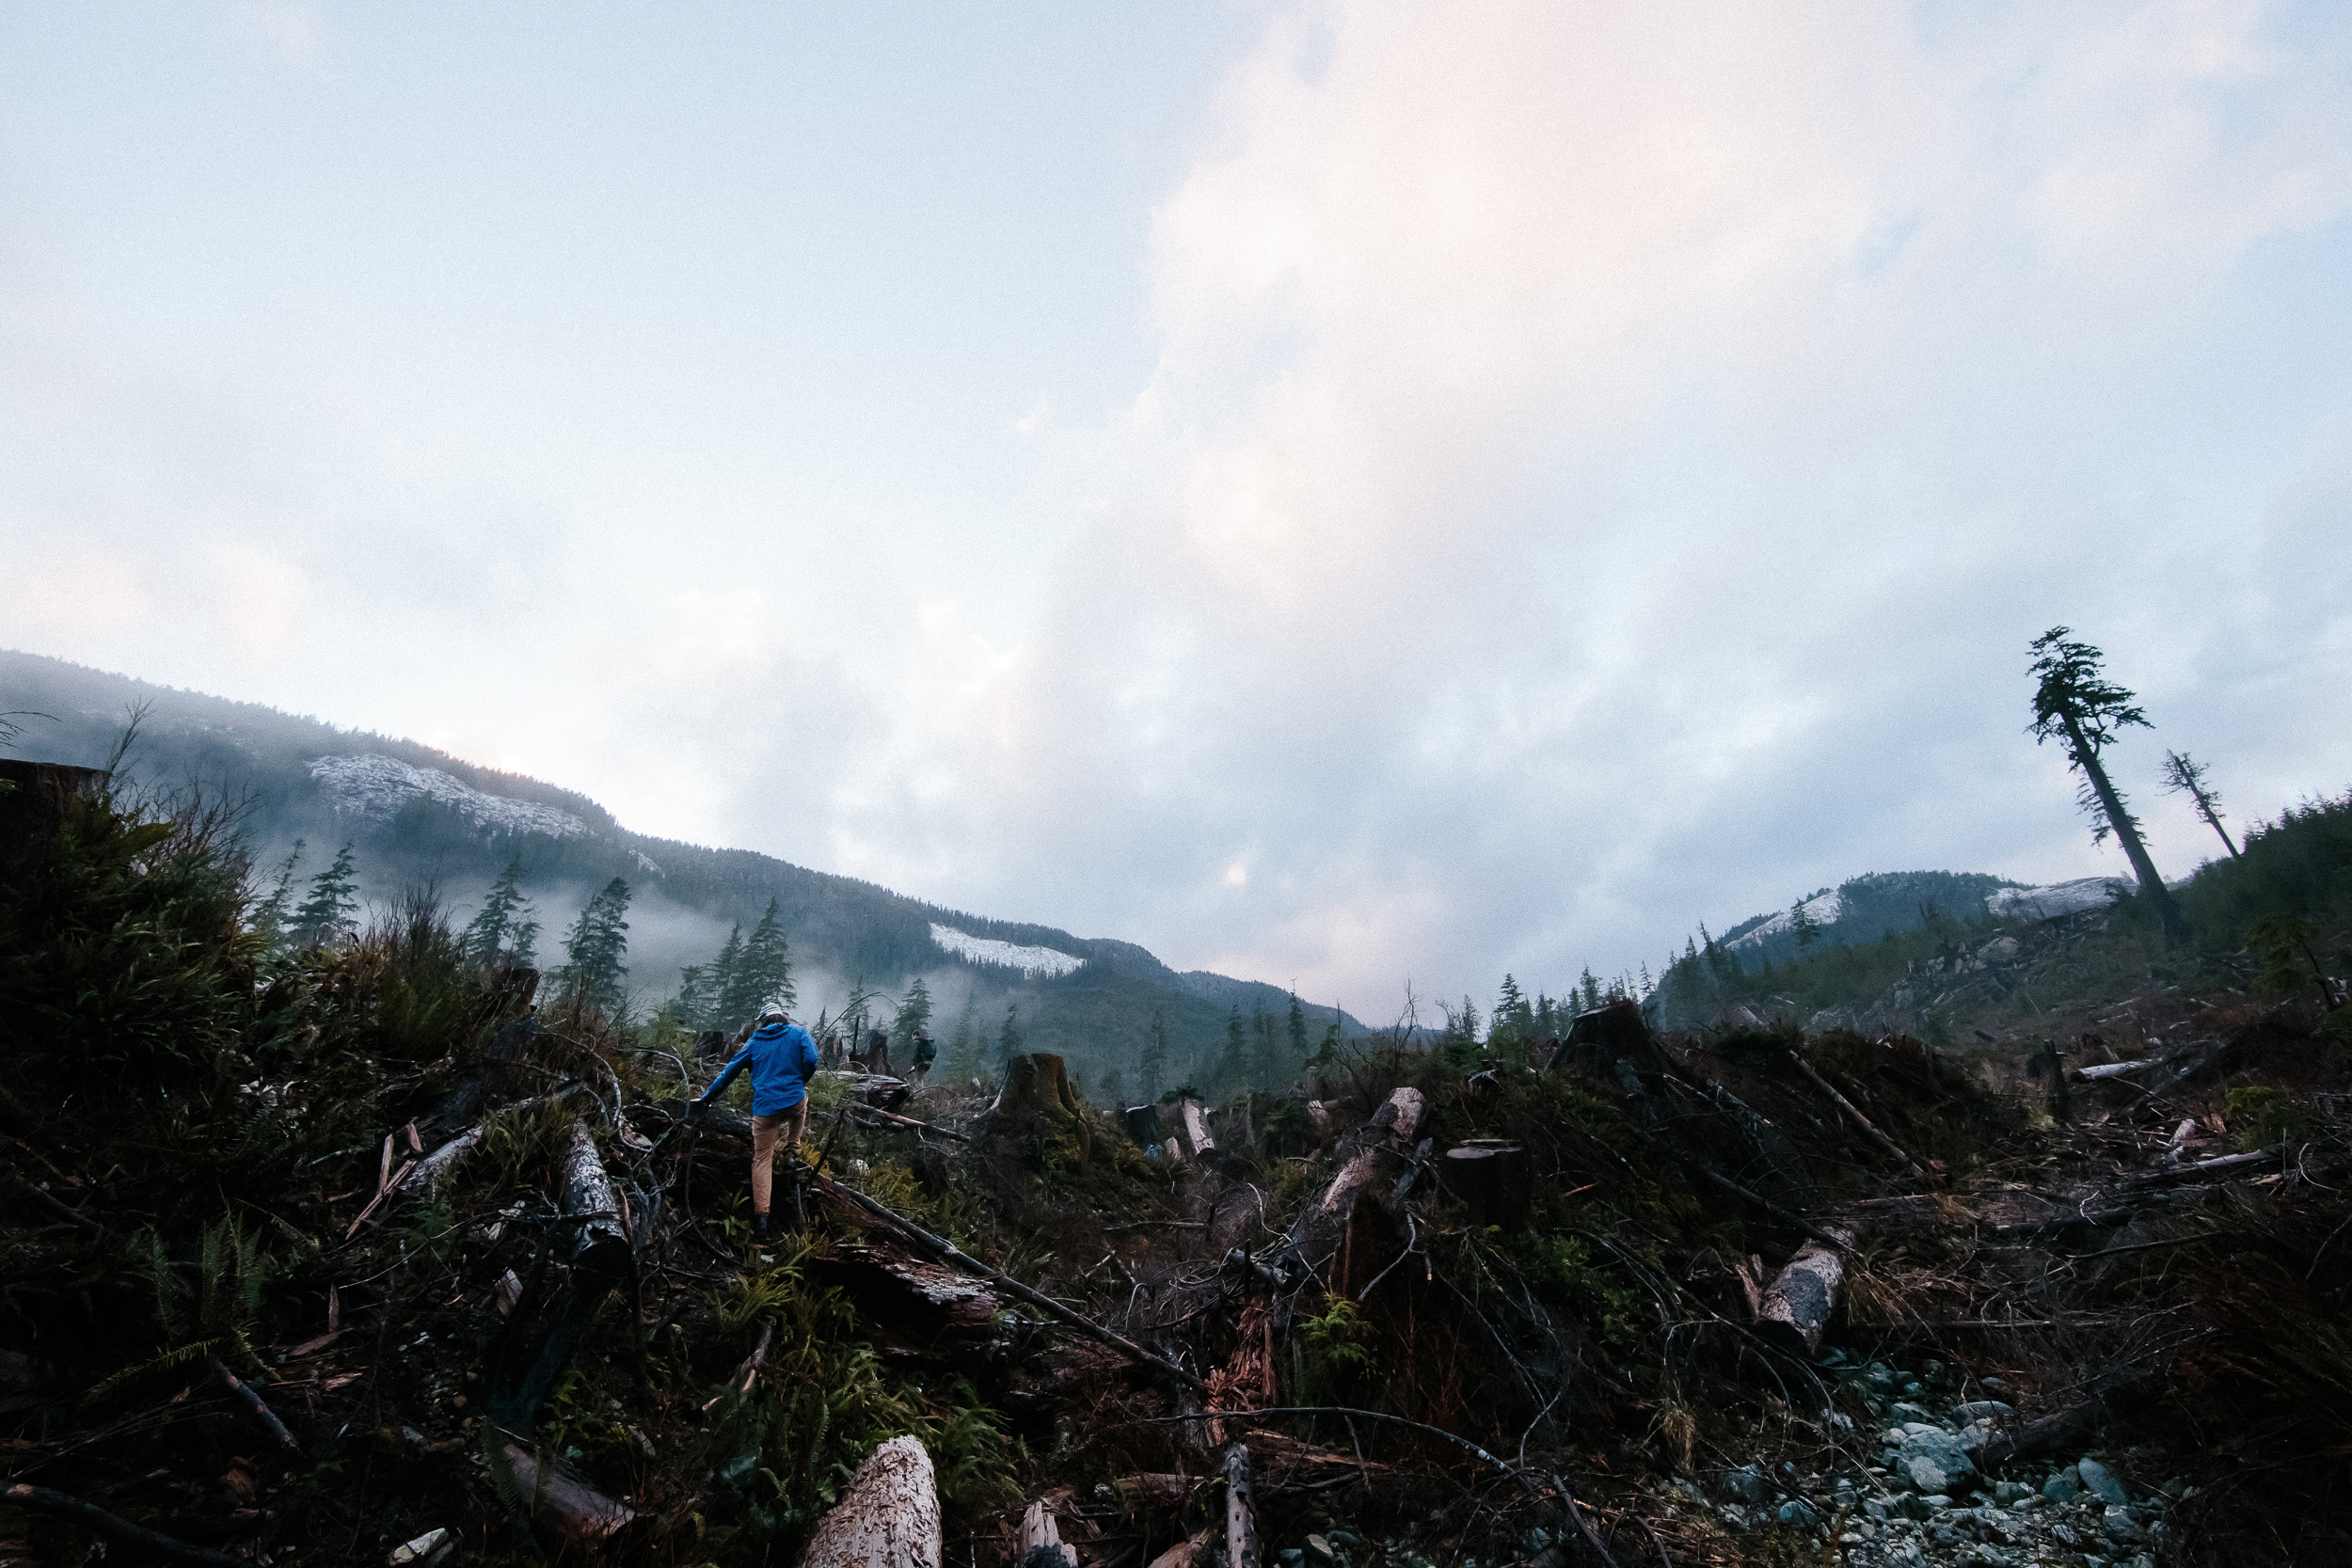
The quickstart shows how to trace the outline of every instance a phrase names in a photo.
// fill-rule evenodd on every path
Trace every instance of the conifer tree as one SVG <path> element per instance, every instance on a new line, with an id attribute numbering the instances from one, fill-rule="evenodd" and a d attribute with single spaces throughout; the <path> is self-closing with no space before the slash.
<path id="1" fill-rule="evenodd" d="M 977 1012 L 977 999 L 971 992 L 967 992 L 966 1000 L 959 1015 L 942 1071 L 942 1076 L 951 1081 L 962 1081 L 977 1075 L 979 1068 L 980 1028 Z"/>
<path id="2" fill-rule="evenodd" d="M 2095 646 L 2071 640 L 2071 628 L 2060 626 L 2033 641 L 2030 672 L 2038 677 L 2030 732 L 2039 743 L 2058 739 L 2071 767 L 2083 776 L 2077 802 L 2094 820 L 2094 843 L 2103 842 L 2111 832 L 2122 847 L 2145 896 L 2157 912 L 2169 940 L 2184 941 L 2186 928 L 2142 841 L 2137 821 L 2107 776 L 2099 754 L 2124 728 L 2152 727 L 2132 692 L 2105 679 L 2102 654 Z"/>
<path id="3" fill-rule="evenodd" d="M 2189 793 L 2198 814 L 2219 836 L 2233 860 L 2243 858 L 2222 821 L 2219 797 L 2207 784 L 2204 768 L 2186 753 L 2168 751 L 2166 762 L 2166 788 L 2169 793 Z"/>
<path id="4" fill-rule="evenodd" d="M 708 1008 L 703 1027 L 717 1030 L 732 1030 L 742 1021 L 732 1018 L 727 1012 L 728 1000 L 738 986 L 737 976 L 741 965 L 743 943 L 741 927 L 735 925 L 710 967 L 707 982 L 709 999 Z"/>
<path id="5" fill-rule="evenodd" d="M 1583 1010 L 1588 1012 L 1598 1008 L 1602 1004 L 1601 985 L 1587 964 L 1581 972 L 1580 983 Z M 1690 956 L 1694 961 L 1697 956 L 1695 945 L 1686 937 L 1686 945 L 1690 951 Z"/>
<path id="6" fill-rule="evenodd" d="M 520 854 L 516 855 L 495 881 L 481 910 L 467 927 L 462 940 L 469 959 L 485 966 L 494 961 L 501 949 L 512 950 L 512 937 L 522 928 L 532 911 L 518 891 L 523 869 Z"/>
<path id="7" fill-rule="evenodd" d="M 1284 1076 L 1299 1071 L 1309 1053 L 1307 1018 L 1301 1001 L 1295 990 L 1290 993 L 1286 1023 L 1286 1032 L 1290 1057 Z"/>
<path id="8" fill-rule="evenodd" d="M 632 895 L 624 879 L 616 876 L 590 898 L 565 938 L 566 963 L 557 974 L 564 994 L 618 1016 L 626 1001 L 627 910 Z"/>
<path id="9" fill-rule="evenodd" d="M 297 837 L 291 852 L 280 864 L 271 892 L 257 903 L 248 924 L 262 944 L 264 953 L 274 953 L 286 937 L 287 904 L 294 872 L 305 847 L 305 841 Z"/>
<path id="10" fill-rule="evenodd" d="M 322 945 L 350 934 L 358 904 L 353 868 L 353 845 L 346 841 L 330 866 L 311 879 L 310 895 L 294 913 L 294 939 L 295 947 L 306 948 Z"/>
<path id="11" fill-rule="evenodd" d="M 1022 1032 L 1019 1025 L 1017 1003 L 1009 1003 L 999 1037 L 1000 1059 L 1009 1070 L 1010 1062 L 1014 1057 L 1023 1053 L 1024 1044 Z"/>
<path id="12" fill-rule="evenodd" d="M 683 1028 L 697 1032 L 716 1027 L 711 1020 L 715 1007 L 709 978 L 709 965 L 681 966 L 678 991 L 670 1005 Z"/>
<path id="13" fill-rule="evenodd" d="M 1220 1092 L 1229 1092 L 1243 1085 L 1248 1072 L 1246 1029 L 1238 1006 L 1234 1005 L 1231 1010 L 1227 1026 L 1225 1050 L 1216 1070 L 1216 1076 Z"/>
<path id="14" fill-rule="evenodd" d="M 778 900 L 772 899 L 750 935 L 737 943 L 731 933 L 732 960 L 724 948 L 718 962 L 725 976 L 716 987 L 722 1022 L 719 1028 L 737 1029 L 770 1006 L 789 1006 L 797 997 L 791 982 L 787 942 L 780 927 Z"/>
<path id="15" fill-rule="evenodd" d="M 917 974 L 898 1006 L 893 1023 L 893 1044 L 912 1063 L 915 1039 L 927 1032 L 932 1013 L 932 1004 L 925 980 Z"/>
<path id="16" fill-rule="evenodd" d="M 1149 1031 L 1140 1057 L 1138 1089 L 1141 1100 L 1147 1102 L 1153 1101 L 1165 1086 L 1168 1043 L 1163 1016 L 1156 1008 L 1152 1016 Z"/>

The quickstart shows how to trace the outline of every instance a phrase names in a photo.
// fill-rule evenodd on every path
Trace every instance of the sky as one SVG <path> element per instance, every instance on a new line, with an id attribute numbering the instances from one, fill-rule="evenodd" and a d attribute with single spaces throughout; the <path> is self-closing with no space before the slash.
<path id="1" fill-rule="evenodd" d="M 2040 881 L 2127 870 L 2075 812 L 2061 757 L 2027 738 L 2026 642 L 2058 623 L 2099 645 L 2154 721 L 2110 754 L 2169 875 L 2217 847 L 2156 774 L 2168 746 L 2202 758 L 2236 818 L 2352 786 L 2352 13 L 2333 4 L 1835 5 L 1391 4 L 117 5 L 96 0 L 0 11 L 0 644 L 413 738 L 590 793 L 636 831 L 760 850 L 965 910 L 1142 942 L 1171 963 L 1276 981 L 1377 1020 L 1423 998 L 1654 966 L 1684 939 L 1866 871 L 1950 868 Z"/>

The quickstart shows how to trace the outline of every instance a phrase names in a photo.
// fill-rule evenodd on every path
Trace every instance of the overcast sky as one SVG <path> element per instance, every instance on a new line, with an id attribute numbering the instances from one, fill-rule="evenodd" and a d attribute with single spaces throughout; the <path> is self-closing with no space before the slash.
<path id="1" fill-rule="evenodd" d="M 1390 1016 L 1408 975 L 1424 996 L 1656 963 L 1684 937 L 1872 869 L 1985 870 L 2034 881 L 2126 869 L 2076 816 L 2059 757 L 2026 738 L 2026 642 L 2059 621 L 2104 646 L 2159 727 L 2115 756 L 2169 874 L 2210 852 L 2201 826 L 2153 784 L 2167 744 L 2205 756 L 2233 810 L 2257 817 L 2352 781 L 2352 10 L 2340 4 L 1701 5 L 109 5 L 76 1 L 0 12 L 0 643 L 416 738 L 586 791 L 640 831 L 762 850 L 987 914 L 1045 921 Z"/>

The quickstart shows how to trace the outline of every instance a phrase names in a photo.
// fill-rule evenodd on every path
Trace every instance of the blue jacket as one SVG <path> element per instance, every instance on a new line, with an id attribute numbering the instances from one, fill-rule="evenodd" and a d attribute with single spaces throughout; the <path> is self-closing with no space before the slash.
<path id="1" fill-rule="evenodd" d="M 749 1066 L 753 1084 L 753 1115 L 774 1116 L 798 1105 L 805 1096 L 807 1080 L 818 1069 L 818 1051 L 807 1030 L 798 1024 L 771 1022 L 755 1031 L 701 1098 L 714 1101 L 739 1071 Z"/>

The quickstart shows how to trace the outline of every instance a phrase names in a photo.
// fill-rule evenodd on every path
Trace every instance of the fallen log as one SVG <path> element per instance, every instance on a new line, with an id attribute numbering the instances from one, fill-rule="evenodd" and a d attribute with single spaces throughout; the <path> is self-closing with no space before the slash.
<path id="1" fill-rule="evenodd" d="M 941 1568 L 943 1553 L 941 1513 L 932 1462 L 919 1440 L 907 1434 L 885 1441 L 861 1465 L 839 1502 L 820 1519 L 800 1559 L 801 1568 Z"/>
<path id="2" fill-rule="evenodd" d="M 2012 1433 L 1994 1433 L 1970 1455 L 1987 1474 L 2009 1460 L 2029 1458 L 2050 1451 L 2075 1452 L 2086 1447 L 2101 1429 L 2144 1397 L 2155 1385 L 2152 1374 L 2137 1371 L 2106 1379 L 2095 1385 L 2090 1397 L 2064 1409 L 2038 1418 Z"/>
<path id="3" fill-rule="evenodd" d="M 135 1524 L 82 1499 L 47 1488 L 11 1481 L 0 1489 L 0 1502 L 64 1517 L 114 1542 L 184 1561 L 210 1565 L 214 1568 L 252 1568 L 248 1560 L 190 1544 Z"/>
<path id="4" fill-rule="evenodd" d="M 1122 1353 L 1139 1364 L 1150 1367 L 1192 1391 L 1205 1394 L 1206 1383 L 1195 1374 L 1006 1274 L 978 1261 L 948 1242 L 852 1188 L 818 1174 L 811 1181 L 816 1188 L 850 1202 L 893 1227 L 945 1261 L 996 1284 L 999 1288 L 1045 1311 L 1058 1321 Z"/>
<path id="5" fill-rule="evenodd" d="M 237 1377 L 220 1358 L 213 1357 L 210 1363 L 213 1371 L 227 1389 L 246 1405 L 248 1411 L 279 1446 L 290 1450 L 299 1451 L 299 1445 L 279 1418 L 254 1389 Z"/>
<path id="6" fill-rule="evenodd" d="M 635 1512 L 586 1485 L 564 1477 L 552 1465 L 543 1466 L 532 1452 L 509 1443 L 502 1451 L 527 1512 L 576 1543 L 591 1544 L 610 1537 L 639 1517 Z"/>
<path id="7" fill-rule="evenodd" d="M 1839 1249 L 1851 1249 L 1853 1233 L 1835 1237 L 1836 1248 L 1807 1243 L 1764 1291 L 1755 1324 L 1759 1336 L 1791 1353 L 1817 1354 L 1822 1336 L 1836 1307 L 1844 1267 Z"/>
<path id="8" fill-rule="evenodd" d="M 1225 1568 L 1256 1568 L 1259 1559 L 1259 1542 L 1250 1486 L 1249 1450 L 1245 1443 L 1236 1440 L 1227 1448 L 1224 1464 L 1225 1497 Z"/>
<path id="9" fill-rule="evenodd" d="M 857 1117 L 872 1117 L 890 1126 L 933 1132 L 961 1141 L 970 1141 L 968 1134 L 880 1108 L 868 1106 L 855 1107 Z"/>
<path id="10" fill-rule="evenodd" d="M 1201 1156 L 1214 1151 L 1216 1146 L 1203 1110 L 1197 1101 L 1188 1099 L 1180 1102 L 1177 1109 L 1178 1128 L 1177 1137 L 1186 1156 L 1197 1161 Z"/>
<path id="11" fill-rule="evenodd" d="M 1881 1148 L 1911 1174 L 1924 1178 L 1925 1174 L 1912 1158 L 1884 1133 L 1846 1097 L 1827 1081 L 1802 1053 L 1792 1049 L 1787 1053 L 1801 1071 L 1843 1112 Z"/>
<path id="12" fill-rule="evenodd" d="M 2149 1186 L 2193 1180 L 2199 1176 L 2221 1174 L 2257 1164 L 2279 1162 L 2280 1156 L 2275 1149 L 2220 1157 L 2137 1173 L 2128 1180 L 2133 1186 Z"/>
<path id="13" fill-rule="evenodd" d="M 560 1211 L 564 1223 L 572 1227 L 564 1259 L 574 1270 L 615 1279 L 626 1273 L 633 1257 L 629 1239 L 620 1221 L 620 1206 L 587 1124 L 575 1122 L 569 1146 L 561 1162 L 563 1196 Z"/>

